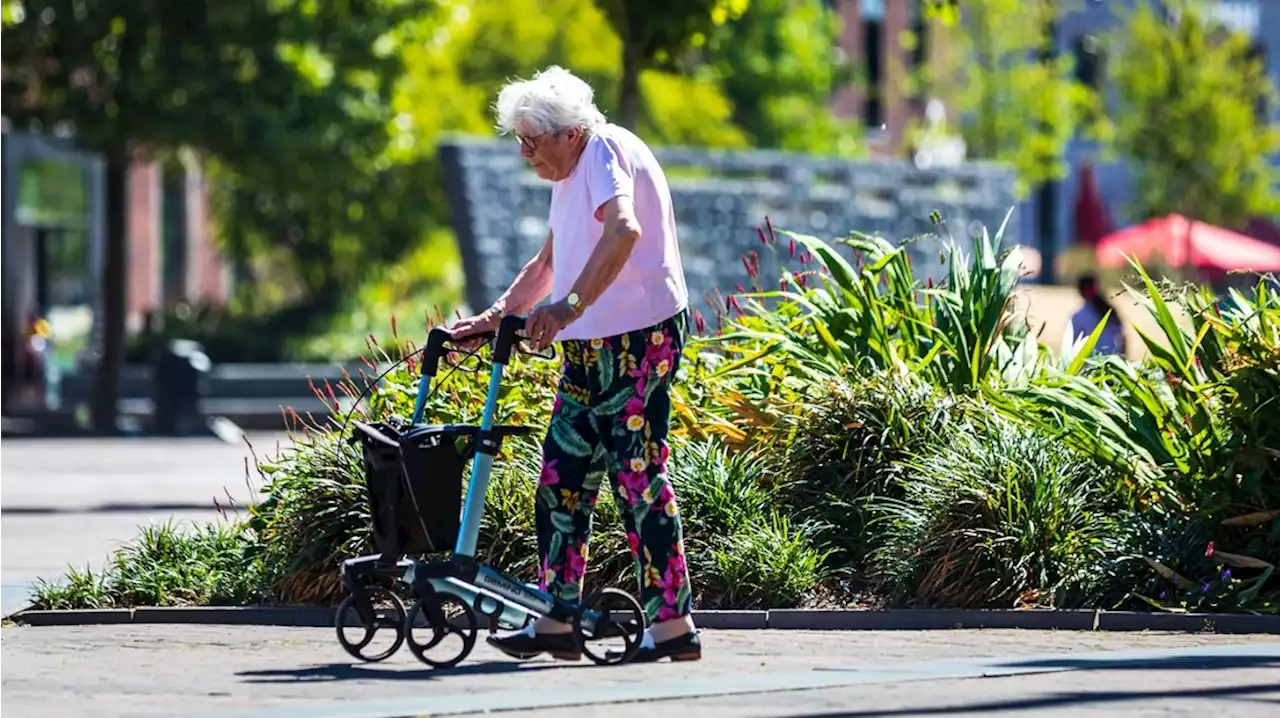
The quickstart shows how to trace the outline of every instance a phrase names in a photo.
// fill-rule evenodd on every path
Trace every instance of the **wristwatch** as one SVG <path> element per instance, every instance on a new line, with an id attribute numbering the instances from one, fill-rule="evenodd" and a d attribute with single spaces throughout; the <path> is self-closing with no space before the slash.
<path id="1" fill-rule="evenodd" d="M 575 313 L 581 314 L 585 307 L 578 293 L 574 292 L 570 292 L 566 297 L 565 300 L 569 307 L 575 311 Z"/>

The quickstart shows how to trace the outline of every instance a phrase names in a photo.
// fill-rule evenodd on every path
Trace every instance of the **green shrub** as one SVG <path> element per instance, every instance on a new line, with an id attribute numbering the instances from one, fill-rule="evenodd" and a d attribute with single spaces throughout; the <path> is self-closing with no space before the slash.
<path id="1" fill-rule="evenodd" d="M 824 385 L 799 415 L 787 420 L 791 440 L 778 448 L 783 463 L 771 481 L 777 488 L 777 499 L 791 514 L 814 524 L 821 542 L 831 548 L 830 565 L 850 575 L 861 570 L 879 538 L 869 529 L 870 507 L 878 497 L 900 497 L 904 459 L 951 440 L 957 418 L 964 414 L 962 402 L 911 373 L 889 372 L 861 377 L 853 376 Z"/>
<path id="2" fill-rule="evenodd" d="M 342 590 L 336 568 L 343 558 L 373 553 L 370 512 L 359 449 L 337 432 L 309 431 L 294 436 L 294 441 L 279 448 L 272 457 L 254 457 L 261 482 L 262 499 L 250 509 L 252 516 L 250 526 L 261 549 L 266 590 L 269 599 L 290 604 L 328 604 L 340 599 Z"/>
<path id="3" fill-rule="evenodd" d="M 829 552 L 817 547 L 817 533 L 812 526 L 797 522 L 776 511 L 754 516 L 736 525 L 728 535 L 712 537 L 705 547 L 709 555 L 699 562 L 700 568 L 691 579 L 702 586 L 698 594 L 698 606 L 703 609 L 729 608 L 746 609 L 794 608 L 804 604 L 831 575 L 825 564 Z"/>
<path id="4" fill-rule="evenodd" d="M 907 247 L 856 232 L 831 244 L 814 237 L 785 232 L 792 257 L 799 251 L 799 268 L 783 270 L 781 290 L 736 294 L 729 303 L 742 308 L 743 317 L 730 320 L 730 329 L 717 340 L 720 344 L 744 342 L 758 349 L 732 365 L 742 366 L 776 353 L 789 371 L 807 379 L 822 381 L 851 369 L 870 372 L 906 369 L 956 393 L 971 393 L 1001 379 L 1017 376 L 1041 357 L 1034 337 L 1028 333 L 1025 319 L 1014 314 L 1012 301 L 1020 267 L 1018 255 L 1011 252 L 999 253 L 1004 226 L 991 238 L 985 228 L 975 240 L 975 254 L 971 261 L 953 246 L 944 248 L 949 273 L 940 285 L 922 284 L 913 273 Z M 858 259 L 852 264 L 837 251 L 841 245 L 850 248 Z"/>
<path id="5" fill-rule="evenodd" d="M 115 553 L 103 572 L 71 569 L 64 582 L 37 581 L 33 603 L 36 609 L 116 608 L 142 606 L 223 605 L 253 602 L 261 595 L 261 572 L 256 547 L 242 522 L 214 522 L 194 525 L 183 531 L 170 521 L 163 524 L 143 526 L 138 537 Z"/>
<path id="6" fill-rule="evenodd" d="M 962 424 L 951 432 L 949 441 L 932 445 L 923 454 L 910 458 L 900 479 L 902 498 L 877 498 L 871 528 L 881 533 L 883 544 L 874 554 L 878 584 L 888 598 L 914 605 L 960 607 L 1006 607 L 1055 603 L 1055 596 L 1080 582 L 1089 566 L 1101 557 L 1100 541 L 1105 535 L 1107 470 L 1031 429 L 991 415 L 986 421 Z"/>

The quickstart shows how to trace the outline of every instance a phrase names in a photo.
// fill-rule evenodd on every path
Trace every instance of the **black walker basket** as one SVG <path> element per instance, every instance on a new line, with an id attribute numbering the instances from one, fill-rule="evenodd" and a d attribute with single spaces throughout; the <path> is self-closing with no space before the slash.
<path id="1" fill-rule="evenodd" d="M 475 425 L 417 425 L 402 433 L 390 424 L 356 422 L 352 439 L 360 442 L 370 504 L 375 546 L 385 561 L 394 562 L 404 555 L 422 555 L 450 551 L 454 548 L 460 523 L 463 471 L 474 454 Z"/>

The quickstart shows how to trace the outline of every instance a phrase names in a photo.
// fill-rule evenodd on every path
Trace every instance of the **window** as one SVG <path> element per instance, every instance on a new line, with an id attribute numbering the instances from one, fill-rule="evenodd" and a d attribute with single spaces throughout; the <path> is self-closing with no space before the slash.
<path id="1" fill-rule="evenodd" d="M 864 61 L 866 69 L 866 95 L 863 112 L 865 126 L 878 127 L 883 123 L 882 86 L 884 80 L 881 54 L 882 50 L 883 28 L 882 16 L 877 18 L 868 13 L 863 16 L 864 34 Z M 864 13 L 867 8 L 864 3 Z"/>
<path id="2" fill-rule="evenodd" d="M 183 300 L 186 292 L 187 246 L 187 216 L 186 175 L 185 169 L 179 162 L 173 161 L 165 164 L 162 171 L 162 199 L 161 203 L 162 225 L 161 276 L 164 305 L 170 306 Z"/>
<path id="3" fill-rule="evenodd" d="M 1265 74 L 1268 70 L 1268 53 L 1266 47 L 1258 40 L 1254 40 L 1250 48 L 1248 55 L 1248 59 L 1258 63 Z M 1257 98 L 1255 106 L 1255 112 L 1257 119 L 1265 124 L 1270 114 L 1270 108 L 1268 105 L 1266 96 Z"/>
<path id="4" fill-rule="evenodd" d="M 1078 82 L 1096 90 L 1101 89 L 1105 75 L 1104 58 L 1101 46 L 1097 38 L 1092 35 L 1085 35 L 1076 39 L 1073 44 L 1073 50 L 1075 62 L 1075 77 Z"/>

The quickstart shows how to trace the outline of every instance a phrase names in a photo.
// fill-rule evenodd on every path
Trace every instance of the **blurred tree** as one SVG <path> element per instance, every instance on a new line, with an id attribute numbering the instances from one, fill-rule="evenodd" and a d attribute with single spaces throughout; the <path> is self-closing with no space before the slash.
<path id="1" fill-rule="evenodd" d="M 252 0 L 215 4 L 209 0 L 191 0 L 182 3 L 127 0 L 23 0 L 4 3 L 3 46 L 3 112 L 15 128 L 40 132 L 59 128 L 71 132 L 82 146 L 102 154 L 106 165 L 106 245 L 104 255 L 102 337 L 92 412 L 98 431 L 114 431 L 117 413 L 118 377 L 125 347 L 126 245 L 126 182 L 129 163 L 138 156 L 186 146 L 196 148 L 235 168 L 236 176 L 291 183 L 308 189 L 285 197 L 281 210 L 296 211 L 327 199 L 325 214 L 357 221 L 365 210 L 357 203 L 334 203 L 333 183 L 349 176 L 360 162 L 379 155 L 385 142 L 390 89 L 402 67 L 394 32 L 403 22 L 420 16 L 431 0 L 349 0 L 339 3 Z M 284 235 L 301 257 L 312 251 L 324 255 L 326 225 Z M 327 198 L 313 180 L 329 177 Z"/>
<path id="2" fill-rule="evenodd" d="M 1018 172 L 1020 194 L 1068 174 L 1065 152 L 1069 142 L 1081 129 L 1091 136 L 1106 137 L 1109 127 L 1098 110 L 1101 101 L 1093 89 L 1075 80 L 1073 57 L 1051 52 L 1054 22 L 1075 7 L 1076 0 L 971 0 L 957 5 L 963 15 L 956 24 L 953 3 L 933 2 L 929 8 L 930 23 L 955 43 L 954 61 L 927 64 L 921 78 L 927 92 L 953 99 L 969 157 L 1007 162 Z"/>
<path id="3" fill-rule="evenodd" d="M 1279 98 L 1261 59 L 1253 53 L 1250 38 L 1210 24 L 1191 3 L 1174 3 L 1178 20 L 1167 20 L 1142 4 L 1126 18 L 1111 40 L 1113 61 L 1110 75 L 1116 89 L 1116 147 L 1135 166 L 1137 191 L 1135 214 L 1142 219 L 1176 212 L 1212 223 L 1239 229 L 1250 217 L 1280 215 L 1280 200 L 1276 189 L 1280 176 L 1267 158 L 1280 151 L 1280 128 L 1267 121 Z"/>
<path id="4" fill-rule="evenodd" d="M 490 108 L 504 82 L 528 75 L 552 64 L 564 65 L 596 89 L 596 102 L 609 118 L 616 118 L 620 84 L 622 44 L 602 11 L 590 0 L 444 0 L 440 22 L 424 32 L 416 42 L 405 45 L 406 74 L 392 102 L 398 114 L 393 143 L 397 155 L 433 156 L 439 135 L 450 132 L 489 134 L 495 122 Z M 647 70 L 639 78 L 644 110 L 636 119 L 637 130 L 657 144 L 684 144 L 697 146 L 744 147 L 750 142 L 733 120 L 731 106 L 713 77 Z M 448 104 L 437 101 L 440 96 L 452 98 Z"/>
<path id="5" fill-rule="evenodd" d="M 741 16 L 749 6 L 749 0 L 597 0 L 597 4 L 605 13 L 621 41 L 622 66 L 618 105 L 618 124 L 633 129 L 640 117 L 641 73 L 649 68 L 671 68 L 686 52 L 704 46 L 713 28 Z"/>
<path id="6" fill-rule="evenodd" d="M 840 25 L 838 16 L 825 0 L 752 0 L 743 15 L 713 29 L 703 56 L 733 107 L 733 121 L 747 132 L 753 146 L 845 156 L 856 152 L 860 125 L 836 119 L 828 104 L 837 86 L 853 80 L 852 70 L 838 58 L 837 44 Z"/>

